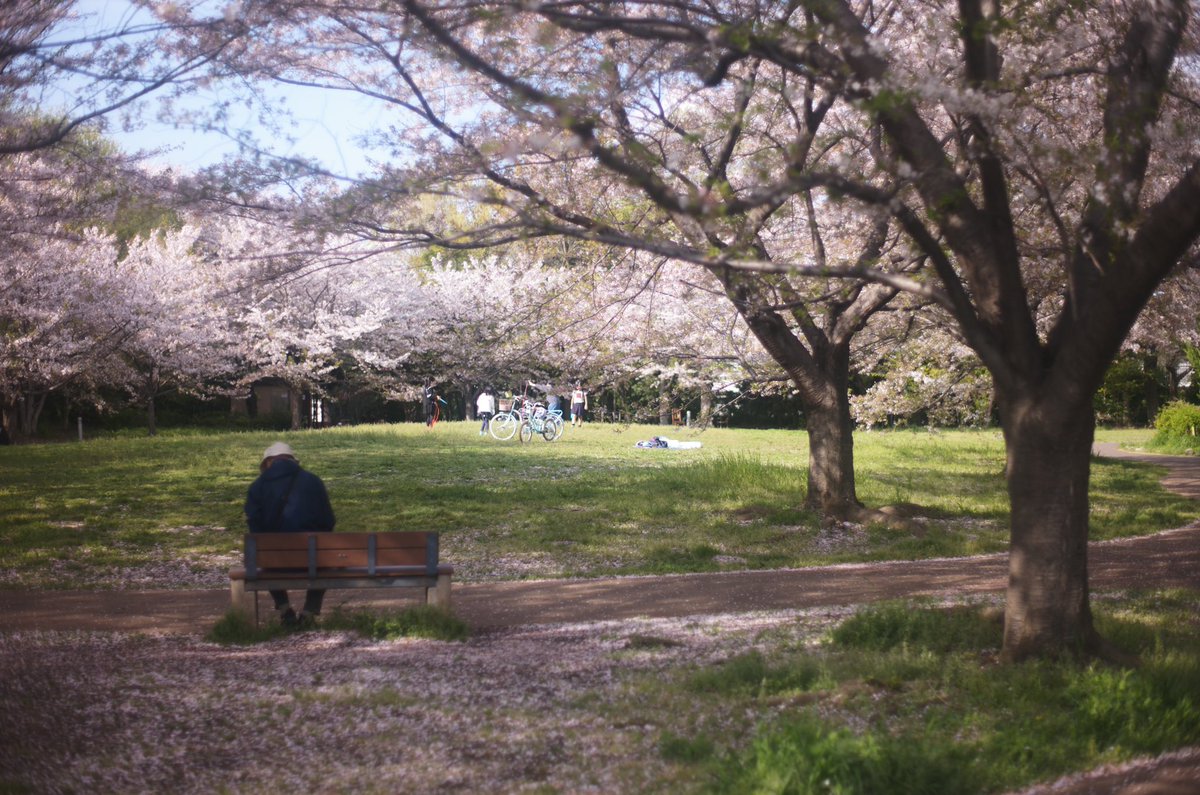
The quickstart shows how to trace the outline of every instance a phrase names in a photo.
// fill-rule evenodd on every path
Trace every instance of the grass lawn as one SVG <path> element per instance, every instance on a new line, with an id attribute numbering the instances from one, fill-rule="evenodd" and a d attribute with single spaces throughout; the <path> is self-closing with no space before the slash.
<path id="1" fill-rule="evenodd" d="M 676 428 L 675 437 L 703 441 L 701 450 L 636 450 L 634 442 L 662 432 L 657 426 L 592 425 L 568 431 L 558 442 L 502 443 L 479 435 L 473 423 L 440 423 L 432 432 L 417 424 L 363 426 L 283 434 L 168 431 L 150 439 L 137 432 L 78 443 L 0 448 L 0 588 L 223 587 L 226 568 L 237 559 L 243 530 L 242 503 L 263 448 L 279 437 L 294 445 L 303 464 L 326 479 L 341 530 L 441 530 L 443 554 L 463 580 L 690 572 L 746 568 L 798 567 L 840 562 L 954 556 L 1003 551 L 1007 544 L 1007 501 L 1002 477 L 1003 447 L 998 431 L 919 431 L 859 433 L 856 439 L 858 494 L 867 505 L 909 504 L 926 520 L 917 533 L 851 525 L 826 525 L 804 508 L 808 440 L 803 432 L 711 429 L 701 434 Z M 1095 539 L 1144 534 L 1185 524 L 1200 515 L 1197 505 L 1163 492 L 1152 469 L 1101 459 L 1092 469 L 1092 529 Z M 1149 431 L 1100 433 L 1133 445 L 1149 437 Z"/>
<path id="2" fill-rule="evenodd" d="M 446 791 L 572 793 L 1002 793 L 1103 764 L 1200 744 L 1200 594 L 1194 591 L 1094 592 L 1093 607 L 1101 634 L 1140 663 L 1130 668 L 1068 660 L 999 665 L 1000 598 L 513 628 L 472 635 L 432 614 L 329 616 L 320 631 L 293 634 L 226 625 L 209 637 L 0 632 L 0 791 L 347 792 Z M 422 426 L 371 426 L 282 435 L 329 485 L 342 530 L 432 528 L 443 532 L 444 555 L 469 579 L 696 571 L 967 554 L 1004 550 L 1007 530 L 1001 442 L 996 432 L 875 432 L 857 436 L 858 485 L 864 503 L 917 505 L 925 526 L 917 533 L 821 522 L 803 509 L 806 438 L 798 432 L 709 429 L 697 451 L 637 450 L 632 445 L 658 428 L 594 426 L 526 446 L 479 438 L 473 423 L 446 423 L 429 432 Z M 169 432 L 153 439 L 130 435 L 73 444 L 0 448 L 0 587 L 223 587 L 242 532 L 241 504 L 261 450 L 279 435 Z M 1100 539 L 1187 525 L 1197 507 L 1160 489 L 1154 469 L 1101 459 L 1092 468 L 1093 534 Z M 1138 447 L 1150 432 L 1105 432 L 1099 438 Z"/>

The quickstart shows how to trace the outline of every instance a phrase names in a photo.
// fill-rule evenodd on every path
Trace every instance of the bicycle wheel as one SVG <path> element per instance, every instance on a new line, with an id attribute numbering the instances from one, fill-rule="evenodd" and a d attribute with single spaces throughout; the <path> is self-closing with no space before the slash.
<path id="1" fill-rule="evenodd" d="M 532 424 L 529 420 L 525 420 L 520 424 L 519 431 L 519 437 L 521 442 L 524 443 L 529 442 L 533 437 L 533 433 L 534 433 Z"/>
<path id="2" fill-rule="evenodd" d="M 517 428 L 517 422 L 515 417 L 510 413 L 504 412 L 497 415 L 491 419 L 489 426 L 491 435 L 497 440 L 504 441 L 511 439 L 516 432 Z"/>
<path id="3" fill-rule="evenodd" d="M 562 419 L 552 415 L 546 420 L 543 430 L 543 438 L 547 441 L 555 441 L 562 435 L 564 428 L 564 424 Z"/>

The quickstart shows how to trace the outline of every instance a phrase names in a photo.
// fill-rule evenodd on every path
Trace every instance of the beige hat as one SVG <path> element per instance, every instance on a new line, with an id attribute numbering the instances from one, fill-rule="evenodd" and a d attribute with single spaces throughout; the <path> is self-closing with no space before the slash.
<path id="1" fill-rule="evenodd" d="M 262 460 L 279 456 L 290 456 L 295 458 L 295 454 L 292 448 L 287 444 L 283 442 L 276 442 L 268 447 L 263 454 Z"/>

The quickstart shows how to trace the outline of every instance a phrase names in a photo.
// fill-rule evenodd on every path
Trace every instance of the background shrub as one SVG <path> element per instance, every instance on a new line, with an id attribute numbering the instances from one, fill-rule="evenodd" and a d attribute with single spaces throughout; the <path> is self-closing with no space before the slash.
<path id="1" fill-rule="evenodd" d="M 1156 433 L 1148 445 L 1149 449 L 1164 453 L 1190 453 L 1200 440 L 1200 406 L 1180 401 L 1175 401 L 1162 408 L 1155 421 Z"/>
<path id="2" fill-rule="evenodd" d="M 1164 407 L 1157 416 L 1155 426 L 1158 433 L 1175 437 L 1182 437 L 1195 438 L 1200 431 L 1200 406 L 1179 401 L 1175 401 Z"/>

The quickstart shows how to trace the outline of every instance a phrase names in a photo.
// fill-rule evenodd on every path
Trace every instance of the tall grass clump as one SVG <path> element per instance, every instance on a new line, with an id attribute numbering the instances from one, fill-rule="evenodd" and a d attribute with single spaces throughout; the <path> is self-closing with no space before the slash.
<path id="1" fill-rule="evenodd" d="M 266 642 L 289 634 L 290 630 L 275 622 L 267 622 L 261 625 L 256 625 L 254 620 L 245 610 L 231 609 L 221 618 L 214 625 L 205 635 L 206 640 L 224 645 L 251 645 Z"/>
<path id="2" fill-rule="evenodd" d="M 378 614 L 365 611 L 348 611 L 337 609 L 321 619 L 314 629 L 318 631 L 351 631 L 375 640 L 396 640 L 402 638 L 418 638 L 448 641 L 463 641 L 469 636 L 469 629 L 465 622 L 443 609 L 425 605 L 416 605 L 402 610 Z M 249 645 L 267 642 L 302 630 L 282 626 L 276 621 L 269 621 L 257 626 L 253 618 L 244 611 L 235 609 L 227 612 L 206 635 L 207 640 L 225 645 Z"/>
<path id="3" fill-rule="evenodd" d="M 379 614 L 363 611 L 351 611 L 335 610 L 319 624 L 322 629 L 333 631 L 342 630 L 356 632 L 368 638 L 379 640 L 396 640 L 402 638 L 418 638 L 447 641 L 463 641 L 469 636 L 469 628 L 465 623 L 444 609 L 425 605 L 418 605 L 398 611 Z"/>
<path id="4" fill-rule="evenodd" d="M 969 750 L 953 746 L 930 748 L 923 745 L 920 737 L 875 732 L 859 735 L 845 729 L 831 729 L 820 720 L 803 716 L 756 737 L 745 762 L 731 768 L 717 779 L 716 791 L 730 794 L 747 792 L 795 795 L 849 795 L 853 793 L 920 795 L 939 793 L 963 793 L 971 791 Z"/>
<path id="5" fill-rule="evenodd" d="M 980 609 L 973 607 L 958 607 L 939 609 L 908 602 L 887 602 L 867 608 L 841 624 L 832 633 L 832 641 L 839 646 L 874 651 L 889 651 L 896 648 L 911 648 L 941 653 L 998 646 L 1001 639 L 1001 628 L 997 620 L 988 618 Z"/>
<path id="6" fill-rule="evenodd" d="M 787 665 L 770 664 L 761 652 L 754 650 L 731 659 L 721 666 L 697 672 L 688 678 L 685 687 L 698 695 L 749 696 L 760 697 L 804 693 L 829 684 L 823 667 L 817 660 L 800 660 Z"/>

